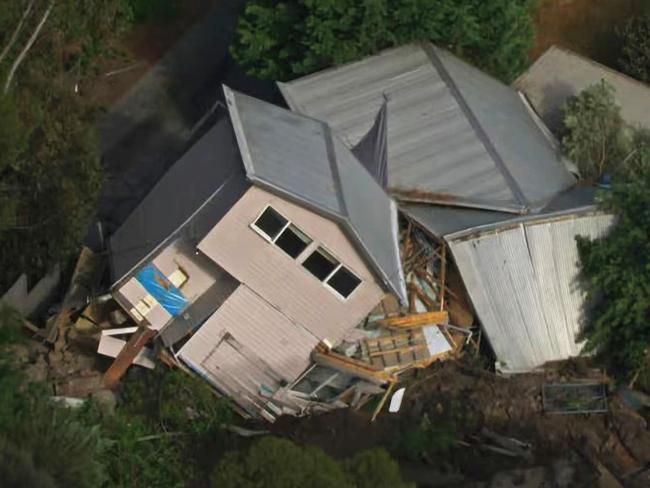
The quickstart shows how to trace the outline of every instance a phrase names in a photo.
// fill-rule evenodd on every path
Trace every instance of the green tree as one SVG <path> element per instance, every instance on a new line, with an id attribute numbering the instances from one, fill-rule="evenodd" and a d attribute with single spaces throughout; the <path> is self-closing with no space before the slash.
<path id="1" fill-rule="evenodd" d="M 622 42 L 621 55 L 619 59 L 619 65 L 622 71 L 643 82 L 650 83 L 650 12 L 644 15 L 640 15 L 632 18 L 620 29 L 619 34 Z"/>
<path id="2" fill-rule="evenodd" d="M 615 182 L 611 191 L 603 195 L 601 205 L 604 210 L 617 215 L 616 224 L 607 236 L 593 240 L 578 237 L 578 247 L 582 277 L 590 305 L 585 314 L 586 321 L 584 331 L 587 341 L 586 350 L 601 353 L 604 360 L 620 374 L 624 374 L 643 365 L 645 351 L 650 345 L 650 327 L 647 322 L 650 315 L 650 217 L 650 172 L 636 178 Z"/>
<path id="3" fill-rule="evenodd" d="M 529 13 L 535 2 L 529 0 L 289 0 L 280 2 L 272 0 L 256 0 L 248 3 L 239 21 L 233 55 L 248 72 L 259 77 L 280 80 L 288 80 L 329 66 L 356 60 L 385 48 L 420 40 L 429 40 L 446 47 L 467 58 L 481 68 L 509 82 L 526 67 L 533 38 L 533 24 Z"/>
<path id="4" fill-rule="evenodd" d="M 625 156 L 622 165 L 622 172 L 624 176 L 631 178 L 642 178 L 643 175 L 650 174 L 650 129 L 642 127 L 630 128 L 626 130 L 624 141 L 624 148 Z"/>
<path id="5" fill-rule="evenodd" d="M 564 108 L 564 127 L 565 133 L 562 139 L 562 148 L 567 157 L 576 164 L 583 178 L 590 180 L 597 180 L 606 172 L 614 172 L 617 168 L 617 164 L 623 160 L 622 147 L 622 136 L 623 120 L 620 113 L 620 107 L 616 104 L 614 88 L 603 80 L 598 84 L 588 87 L 579 94 L 566 101 Z"/>
<path id="6" fill-rule="evenodd" d="M 47 271 L 52 265 L 66 260 L 76 250 L 86 231 L 92 217 L 102 181 L 97 143 L 94 130 L 95 108 L 84 104 L 73 88 L 90 74 L 98 55 L 107 51 L 109 43 L 128 28 L 131 14 L 124 0 L 58 0 L 54 2 L 25 0 L 5 3 L 0 11 L 0 246 L 0 266 L 3 272 L 0 282 L 0 292 L 12 283 L 22 271 L 36 277 Z M 34 44 L 29 42 L 37 32 Z"/>
<path id="7" fill-rule="evenodd" d="M 358 452 L 351 460 L 345 462 L 344 465 L 349 477 L 357 488 L 411 488 L 413 485 L 409 483 L 405 483 L 402 479 L 398 463 L 392 458 L 386 450 L 378 448 Z"/>
<path id="8" fill-rule="evenodd" d="M 272 437 L 265 437 L 255 443 L 246 451 L 236 451 L 227 453 L 218 464 L 214 472 L 212 485 L 216 488 L 301 488 L 307 486 L 315 488 L 353 488 L 340 465 L 321 450 L 313 447 L 300 447 L 288 440 Z"/>

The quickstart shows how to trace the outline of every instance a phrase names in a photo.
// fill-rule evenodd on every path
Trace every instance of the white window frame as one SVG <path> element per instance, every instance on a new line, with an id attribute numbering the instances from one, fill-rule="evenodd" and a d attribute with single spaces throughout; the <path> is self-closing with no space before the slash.
<path id="1" fill-rule="evenodd" d="M 315 240 L 296 225 L 274 207 L 271 204 L 267 204 L 264 208 L 249 225 L 251 229 L 259 235 L 265 240 L 273 245 L 283 252 L 283 254 L 293 261 L 298 261 L 301 256 L 311 247 Z M 291 226 L 292 225 L 302 234 L 309 239 L 309 241 L 299 255 L 294 258 L 289 255 L 286 251 L 278 246 L 276 242 L 287 228 Z M 275 237 L 274 239 L 269 236 L 260 228 L 255 224 L 257 221 L 268 208 L 270 208 L 284 219 L 287 221 Z"/>
<path id="2" fill-rule="evenodd" d="M 273 244 L 292 222 L 287 218 L 275 209 L 271 204 L 267 204 L 262 211 L 258 213 L 254 220 L 250 224 L 250 228 L 267 241 Z M 268 208 L 270 208 L 279 215 L 287 221 L 286 223 L 274 238 L 272 238 L 268 235 L 260 228 L 256 224 L 257 220 L 265 213 Z"/>
<path id="3" fill-rule="evenodd" d="M 359 275 L 348 266 L 345 266 L 339 258 L 323 245 L 319 243 L 312 251 L 300 261 L 301 266 L 305 272 L 318 281 L 326 288 L 341 300 L 344 301 L 348 301 L 357 291 L 361 286 L 364 280 Z M 304 261 L 315 252 L 322 248 L 327 253 L 334 258 L 338 263 L 330 273 L 321 281 L 310 271 L 303 266 Z M 344 296 L 331 286 L 328 282 L 332 277 L 341 267 L 344 267 L 359 280 L 359 284 L 355 288 L 347 297 Z"/>

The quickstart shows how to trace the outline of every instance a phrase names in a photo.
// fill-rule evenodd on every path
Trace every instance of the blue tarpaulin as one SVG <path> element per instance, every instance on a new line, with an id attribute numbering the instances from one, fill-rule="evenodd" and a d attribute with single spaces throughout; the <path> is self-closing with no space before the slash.
<path id="1" fill-rule="evenodd" d="M 153 298 L 174 318 L 181 313 L 188 304 L 187 300 L 179 289 L 171 283 L 169 279 L 163 275 L 161 271 L 153 264 L 149 264 L 137 273 L 136 278 Z"/>

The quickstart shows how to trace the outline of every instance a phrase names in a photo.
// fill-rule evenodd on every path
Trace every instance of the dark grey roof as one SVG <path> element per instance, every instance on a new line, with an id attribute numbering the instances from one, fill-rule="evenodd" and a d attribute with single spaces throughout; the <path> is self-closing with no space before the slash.
<path id="1" fill-rule="evenodd" d="M 368 132 L 351 151 L 368 171 L 384 189 L 387 185 L 387 100 L 385 100 L 381 107 L 373 124 Z"/>
<path id="2" fill-rule="evenodd" d="M 440 237 L 463 234 L 467 232 L 472 232 L 480 228 L 486 229 L 509 225 L 519 222 L 537 220 L 565 213 L 575 213 L 587 210 L 594 210 L 597 188 L 576 186 L 559 194 L 538 212 L 529 214 L 525 216 L 515 216 L 509 213 L 437 205 L 417 204 L 410 204 L 399 206 L 403 212 L 434 235 Z"/>
<path id="3" fill-rule="evenodd" d="M 556 131 L 562 124 L 562 106 L 569 97 L 579 94 L 582 90 L 603 80 L 607 82 L 615 88 L 617 101 L 621 108 L 621 113 L 625 121 L 632 125 L 642 125 L 650 128 L 650 86 L 573 52 L 558 46 L 552 46 L 522 75 L 515 82 L 515 86 L 526 94 L 532 105 L 548 126 Z"/>
<path id="4" fill-rule="evenodd" d="M 518 213 L 540 208 L 551 198 L 574 183 L 574 179 L 566 169 L 545 133 L 539 127 L 517 92 L 493 79 L 447 52 L 428 44 L 402 46 L 353 63 L 329 69 L 279 86 L 292 110 L 326 121 L 349 147 L 354 147 L 370 129 L 383 102 L 388 97 L 387 116 L 388 188 L 401 201 L 436 203 Z"/>
<path id="5" fill-rule="evenodd" d="M 112 282 L 115 283 L 131 272 L 137 265 L 165 242 L 183 235 L 193 242 L 198 242 L 221 218 L 250 186 L 246 181 L 241 159 L 229 116 L 224 112 L 213 127 L 205 133 L 168 171 L 136 208 L 109 240 L 109 250 Z"/>
<path id="6" fill-rule="evenodd" d="M 405 301 L 406 294 L 399 253 L 396 205 L 349 150 L 332 132 L 327 124 L 298 114 L 225 88 L 226 99 L 248 177 L 252 182 L 293 200 L 338 222 L 387 288 Z"/>

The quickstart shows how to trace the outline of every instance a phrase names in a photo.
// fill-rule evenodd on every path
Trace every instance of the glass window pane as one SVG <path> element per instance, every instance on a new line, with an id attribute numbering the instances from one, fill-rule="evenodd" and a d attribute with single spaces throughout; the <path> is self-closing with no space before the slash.
<path id="1" fill-rule="evenodd" d="M 290 224 L 282 233 L 274 243 L 293 258 L 297 258 L 304 249 L 308 246 L 311 241 L 311 239 L 294 226 Z"/>
<path id="2" fill-rule="evenodd" d="M 267 207 L 265 211 L 259 216 L 254 225 L 260 230 L 266 234 L 269 238 L 274 239 L 286 224 L 287 220 L 283 217 L 271 207 Z"/>
<path id="3" fill-rule="evenodd" d="M 319 248 L 312 253 L 303 263 L 304 267 L 320 280 L 323 281 L 339 264 L 332 256 L 321 248 Z"/>
<path id="4" fill-rule="evenodd" d="M 362 281 L 344 267 L 342 266 L 337 271 L 328 281 L 328 285 L 330 286 L 340 294 L 346 298 L 356 289 L 361 282 Z"/>

